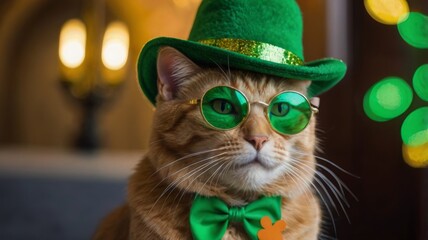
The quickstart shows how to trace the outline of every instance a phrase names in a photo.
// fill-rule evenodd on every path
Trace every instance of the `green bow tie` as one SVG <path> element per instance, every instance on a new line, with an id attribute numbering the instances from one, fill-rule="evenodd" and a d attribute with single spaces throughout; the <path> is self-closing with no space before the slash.
<path id="1" fill-rule="evenodd" d="M 245 230 L 252 240 L 257 240 L 257 233 L 262 227 L 260 221 L 264 216 L 268 216 L 274 222 L 281 219 L 281 197 L 263 197 L 243 207 L 230 207 L 221 200 L 215 197 L 205 197 L 198 195 L 195 196 L 190 212 L 190 225 L 194 240 L 221 240 L 228 227 L 230 222 L 241 222 L 243 225 Z"/>

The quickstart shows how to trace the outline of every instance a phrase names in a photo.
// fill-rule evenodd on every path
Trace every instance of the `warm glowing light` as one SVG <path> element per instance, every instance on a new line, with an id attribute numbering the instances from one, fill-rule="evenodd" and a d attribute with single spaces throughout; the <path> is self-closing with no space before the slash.
<path id="1" fill-rule="evenodd" d="M 86 37 L 86 28 L 83 22 L 77 19 L 71 19 L 64 24 L 61 30 L 60 36 L 59 51 L 59 56 L 62 63 L 67 67 L 71 68 L 75 68 L 81 65 L 85 59 Z"/>
<path id="2" fill-rule="evenodd" d="M 411 166 L 417 168 L 428 167 L 428 142 L 426 143 L 418 146 L 412 147 L 414 146 L 408 146 L 404 144 L 402 149 L 403 153 L 404 160 Z"/>
<path id="3" fill-rule="evenodd" d="M 405 112 L 409 107 L 411 103 L 413 98 L 413 94 L 411 89 L 409 85 L 402 79 L 397 77 L 389 77 L 380 81 L 371 87 L 364 97 L 364 104 L 363 102 L 364 109 L 368 117 L 375 121 L 379 121 L 380 122 L 389 120 L 398 116 Z"/>
<path id="4" fill-rule="evenodd" d="M 423 107 L 414 111 L 407 117 L 403 123 L 401 130 L 401 134 L 404 144 L 411 146 L 418 146 L 424 144 L 428 142 L 428 107 Z"/>
<path id="5" fill-rule="evenodd" d="M 428 101 L 428 64 L 427 64 L 420 66 L 416 71 L 413 78 L 413 84 L 415 91 L 420 98 L 426 101 Z"/>
<path id="6" fill-rule="evenodd" d="M 364 3 L 367 10 L 371 17 L 377 21 L 384 24 L 393 25 L 397 24 L 405 15 L 409 13 L 409 6 L 406 0 L 365 0 Z"/>
<path id="7" fill-rule="evenodd" d="M 129 44 L 129 34 L 126 25 L 120 22 L 114 22 L 109 24 L 105 33 L 103 41 L 102 54 L 102 61 L 105 67 L 111 70 L 118 70 L 122 68 L 126 64 L 128 56 Z"/>
<path id="8" fill-rule="evenodd" d="M 428 48 L 428 16 L 420 13 L 414 12 L 410 12 L 403 21 L 398 24 L 398 30 L 402 38 L 410 45 L 417 48 Z"/>

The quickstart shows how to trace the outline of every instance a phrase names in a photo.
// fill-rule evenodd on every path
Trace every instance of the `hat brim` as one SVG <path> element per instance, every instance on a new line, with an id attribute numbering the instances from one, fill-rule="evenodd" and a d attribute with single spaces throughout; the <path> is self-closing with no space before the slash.
<path id="1" fill-rule="evenodd" d="M 173 38 L 161 37 L 149 41 L 143 48 L 139 56 L 137 65 L 138 77 L 140 86 L 147 97 L 154 105 L 156 104 L 157 88 L 157 59 L 159 48 L 163 46 L 169 46 L 175 48 L 197 64 L 201 66 L 228 66 L 233 69 L 239 69 L 292 79 L 311 80 L 312 82 L 308 90 L 308 95 L 312 97 L 316 96 L 328 90 L 338 83 L 344 77 L 347 68 L 345 63 L 340 60 L 332 58 L 327 58 L 304 63 L 304 65 L 289 65 L 271 62 L 233 52 L 216 47 L 206 45 L 196 42 Z"/>

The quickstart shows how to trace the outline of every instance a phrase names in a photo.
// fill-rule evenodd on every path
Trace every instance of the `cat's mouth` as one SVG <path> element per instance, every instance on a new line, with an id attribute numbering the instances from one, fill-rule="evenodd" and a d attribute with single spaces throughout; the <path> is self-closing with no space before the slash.
<path id="1" fill-rule="evenodd" d="M 241 163 L 237 166 L 242 167 L 249 167 L 258 166 L 262 167 L 266 169 L 271 169 L 272 167 L 267 164 L 258 157 L 257 156 L 252 159 L 243 163 Z"/>

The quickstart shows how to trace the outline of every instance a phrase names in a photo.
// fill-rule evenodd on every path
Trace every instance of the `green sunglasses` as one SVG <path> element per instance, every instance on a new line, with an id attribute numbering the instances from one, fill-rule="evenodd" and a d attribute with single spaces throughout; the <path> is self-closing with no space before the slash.
<path id="1" fill-rule="evenodd" d="M 193 99 L 188 102 L 193 105 L 199 105 L 201 113 L 203 117 L 210 127 L 219 130 L 230 130 L 236 128 L 245 121 L 249 114 L 251 104 L 259 104 L 263 106 L 265 114 L 272 128 L 277 132 L 284 135 L 289 135 L 296 134 L 304 130 L 308 125 L 313 113 L 317 113 L 318 109 L 310 103 L 308 99 L 301 93 L 294 91 L 285 91 L 281 92 L 275 96 L 267 103 L 261 101 L 249 102 L 247 97 L 240 91 L 234 88 L 227 86 L 216 86 L 206 91 L 201 99 Z"/>

